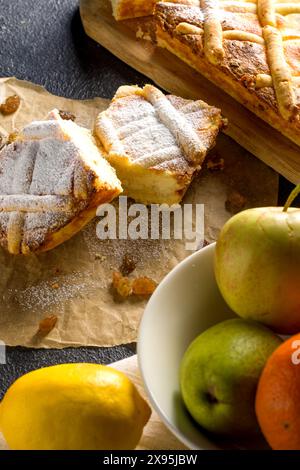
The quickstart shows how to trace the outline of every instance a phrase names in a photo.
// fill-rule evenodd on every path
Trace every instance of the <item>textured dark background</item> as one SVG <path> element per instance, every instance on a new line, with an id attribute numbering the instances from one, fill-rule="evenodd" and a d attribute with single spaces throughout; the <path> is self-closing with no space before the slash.
<path id="1" fill-rule="evenodd" d="M 21 79 L 26 79 L 44 86 L 52 93 L 72 98 L 91 98 L 97 96 L 110 98 L 119 86 L 126 83 L 143 84 L 150 81 L 117 59 L 86 36 L 81 25 L 78 7 L 78 0 L 0 0 L 0 76 L 15 76 Z M 8 362 L 6 366 L 0 365 L 0 398 L 9 385 L 19 376 L 28 371 L 47 365 L 65 362 L 76 362 L 80 361 L 109 363 L 132 354 L 134 350 L 134 344 L 113 348 L 71 348 L 60 351 L 54 350 L 28 350 L 21 348 L 8 348 Z M 281 177 L 279 200 L 282 204 L 290 189 L 290 185 Z"/>
<path id="2" fill-rule="evenodd" d="M 15 76 L 44 86 L 52 93 L 72 98 L 84 99 L 99 96 L 110 98 L 119 86 L 126 83 L 144 84 L 147 80 L 132 69 L 121 62 L 86 36 L 81 25 L 77 0 L 0 0 L 0 76 Z M 43 366 L 67 362 L 88 362 L 109 363 L 131 355 L 135 350 L 134 344 L 112 348 L 70 348 L 62 350 L 30 350 L 22 348 L 7 348 L 7 365 L 0 365 L 0 398 L 11 383 L 19 376 L 26 372 Z"/>

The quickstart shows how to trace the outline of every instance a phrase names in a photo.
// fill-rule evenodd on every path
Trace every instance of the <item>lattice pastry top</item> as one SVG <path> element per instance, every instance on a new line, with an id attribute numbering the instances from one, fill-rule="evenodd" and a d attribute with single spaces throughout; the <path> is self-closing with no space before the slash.
<path id="1" fill-rule="evenodd" d="M 72 122 L 61 119 L 58 111 L 54 110 L 48 115 L 48 120 L 31 123 L 21 131 L 15 142 L 4 147 L 0 153 L 0 244 L 13 254 L 26 253 L 50 249 L 69 238 L 90 220 L 99 202 L 107 202 L 121 192 L 121 187 L 113 169 L 108 164 L 95 144 L 89 131 Z"/>
<path id="2" fill-rule="evenodd" d="M 167 48 L 198 70 L 257 114 L 300 145 L 300 0 L 182 0 L 182 4 L 166 2 L 159 2 L 156 7 L 156 21 L 158 45 Z"/>

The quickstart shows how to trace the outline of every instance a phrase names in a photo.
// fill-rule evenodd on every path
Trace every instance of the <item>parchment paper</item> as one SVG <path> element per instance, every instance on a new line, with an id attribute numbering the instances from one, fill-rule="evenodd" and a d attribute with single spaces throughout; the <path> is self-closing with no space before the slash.
<path id="1" fill-rule="evenodd" d="M 185 240 L 135 240 L 100 241 L 96 236 L 96 219 L 80 233 L 64 244 L 47 253 L 25 257 L 15 257 L 0 249 L 0 300 L 0 339 L 8 345 L 19 345 L 35 347 L 98 346 L 109 346 L 135 341 L 139 322 L 146 304 L 144 300 L 132 299 L 121 302 L 114 299 L 111 290 L 112 271 L 119 268 L 126 253 L 138 263 L 134 275 L 149 276 L 158 282 L 180 261 L 191 253 L 185 250 Z M 278 175 L 227 137 L 221 134 L 215 151 L 225 160 L 225 170 L 213 172 L 204 170 L 192 184 L 184 201 L 205 204 L 205 239 L 210 242 L 215 240 L 221 227 L 231 215 L 225 208 L 225 201 L 232 190 L 237 190 L 247 198 L 246 207 L 277 204 Z M 56 108 L 74 113 L 77 118 L 76 123 L 92 128 L 97 113 L 108 105 L 108 101 L 100 98 L 87 101 L 77 101 L 54 96 L 38 86 L 11 78 L 0 79 L 0 102 L 16 92 L 21 98 L 21 106 L 14 115 L 6 117 L 0 116 L 0 131 L 9 133 L 36 119 L 43 119 L 51 109 Z M 40 320 L 51 314 L 58 315 L 58 323 L 47 337 L 41 338 L 36 335 Z"/>

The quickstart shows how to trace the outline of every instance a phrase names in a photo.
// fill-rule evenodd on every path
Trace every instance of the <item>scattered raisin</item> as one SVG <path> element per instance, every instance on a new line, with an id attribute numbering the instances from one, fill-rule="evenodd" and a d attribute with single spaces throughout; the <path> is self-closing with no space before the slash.
<path id="1" fill-rule="evenodd" d="M 51 315 L 47 317 L 46 317 L 39 323 L 38 334 L 41 335 L 45 336 L 47 335 L 53 330 L 57 323 L 58 319 L 56 315 Z"/>
<path id="2" fill-rule="evenodd" d="M 18 95 L 15 95 L 8 97 L 5 102 L 1 104 L 0 109 L 3 115 L 8 115 L 12 114 L 16 112 L 20 105 L 20 98 Z"/>
<path id="3" fill-rule="evenodd" d="M 247 198 L 238 192 L 239 191 L 234 190 L 229 194 L 228 198 L 225 203 L 225 207 L 227 211 L 233 213 L 231 214 L 235 214 L 242 210 L 245 206 L 247 202 Z"/>
<path id="4" fill-rule="evenodd" d="M 120 271 L 124 277 L 128 275 L 134 271 L 136 267 L 136 263 L 130 258 L 128 254 L 125 254 L 124 259 L 123 257 L 122 263 L 120 267 Z"/>
<path id="5" fill-rule="evenodd" d="M 151 279 L 147 277 L 139 277 L 132 280 L 127 277 L 123 276 L 119 271 L 113 272 L 113 277 L 112 284 L 114 288 L 119 295 L 124 298 L 128 298 L 130 296 L 134 295 L 142 297 L 149 297 L 153 293 L 157 286 L 156 282 Z"/>
<path id="6" fill-rule="evenodd" d="M 76 116 L 70 112 L 62 110 L 59 110 L 59 114 L 62 119 L 65 120 L 69 120 L 74 121 L 76 120 Z"/>
<path id="7" fill-rule="evenodd" d="M 123 275 L 119 272 L 113 272 L 113 286 L 121 297 L 125 298 L 129 297 L 132 293 L 132 281 L 127 277 L 121 276 Z"/>
<path id="8" fill-rule="evenodd" d="M 140 277 L 135 279 L 134 278 L 132 285 L 132 293 L 139 296 L 150 296 L 155 290 L 157 286 L 157 283 L 151 279 L 147 277 Z"/>

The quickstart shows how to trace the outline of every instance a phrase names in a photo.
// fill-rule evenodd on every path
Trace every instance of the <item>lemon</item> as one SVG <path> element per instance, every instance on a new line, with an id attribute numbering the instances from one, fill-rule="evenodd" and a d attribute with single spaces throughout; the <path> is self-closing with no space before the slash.
<path id="1" fill-rule="evenodd" d="M 83 364 L 64 364 L 40 369 L 29 373 L 21 377 L 9 388 L 0 405 L 0 428 L 10 448 L 14 450 L 124 450 L 134 449 L 140 440 L 144 427 L 151 415 L 151 410 L 130 380 L 122 373 L 109 367 L 95 364 Z"/>

